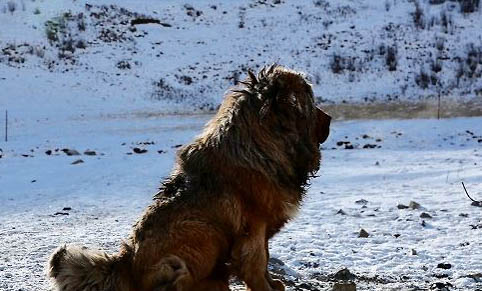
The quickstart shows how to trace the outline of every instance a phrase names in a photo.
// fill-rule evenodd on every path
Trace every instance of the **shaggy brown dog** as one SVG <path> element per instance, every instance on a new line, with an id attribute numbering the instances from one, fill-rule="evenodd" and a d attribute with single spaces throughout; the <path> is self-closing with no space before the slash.
<path id="1" fill-rule="evenodd" d="M 139 221 L 135 224 L 132 235 L 118 254 L 112 255 L 75 246 L 63 246 L 51 256 L 49 274 L 57 289 L 67 291 L 135 291 L 171 290 L 182 291 L 215 291 L 229 290 L 229 275 L 235 275 L 246 283 L 249 290 L 260 291 L 284 290 L 283 284 L 271 278 L 267 269 L 268 255 L 268 241 L 296 212 L 304 195 L 308 179 L 318 170 L 320 161 L 319 144 L 325 141 L 329 133 L 330 117 L 315 106 L 311 87 L 301 74 L 279 66 L 275 65 L 263 69 L 256 77 L 251 72 L 243 87 L 228 94 L 217 113 L 197 138 L 179 151 L 175 168 Z"/>

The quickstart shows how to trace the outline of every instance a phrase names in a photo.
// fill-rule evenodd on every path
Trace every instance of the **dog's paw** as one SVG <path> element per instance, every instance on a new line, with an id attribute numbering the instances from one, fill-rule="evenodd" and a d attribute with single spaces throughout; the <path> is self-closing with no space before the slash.
<path id="1" fill-rule="evenodd" d="M 285 291 L 285 287 L 283 283 L 279 280 L 272 279 L 269 283 L 270 283 L 270 287 L 274 290 L 272 291 Z"/>

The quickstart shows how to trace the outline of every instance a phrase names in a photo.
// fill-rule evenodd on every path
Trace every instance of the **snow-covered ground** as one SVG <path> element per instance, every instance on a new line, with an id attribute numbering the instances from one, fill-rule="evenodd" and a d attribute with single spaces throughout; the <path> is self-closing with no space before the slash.
<path id="1" fill-rule="evenodd" d="M 345 267 L 355 274 L 358 290 L 419 290 L 437 283 L 449 283 L 454 286 L 451 290 L 474 290 L 482 288 L 482 232 L 481 207 L 472 207 L 459 182 L 464 181 L 472 197 L 482 198 L 482 118 L 459 118 L 444 120 L 335 121 L 328 143 L 324 144 L 322 169 L 314 180 L 298 217 L 273 239 L 271 246 L 272 256 L 282 261 L 274 260 L 272 265 L 276 272 L 301 290 L 331 290 L 333 274 Z M 81 118 L 74 115 L 64 119 L 12 123 L 10 141 L 0 143 L 3 153 L 0 164 L 0 290 L 47 290 L 48 283 L 43 272 L 49 254 L 59 245 L 74 242 L 114 252 L 129 233 L 131 226 L 149 202 L 159 182 L 171 170 L 177 146 L 187 143 L 211 116 L 145 116 L 141 114 L 98 115 Z M 421 209 L 397 209 L 398 204 L 409 205 L 411 200 L 421 204 Z M 66 156 L 63 148 L 76 149 L 82 155 Z M 359 231 L 363 228 L 370 234 L 367 238 L 359 238 Z M 86 149 L 96 151 L 96 156 L 83 155 Z M 149 150 L 141 154 L 133 153 L 135 147 Z M 436 267 L 441 263 L 452 265 L 448 270 Z M 427 213 L 432 218 L 420 218 L 421 213 Z M 70 164 L 81 158 L 85 163 Z M 368 144 L 375 148 L 362 148 Z"/>
<path id="2" fill-rule="evenodd" d="M 482 115 L 482 7 L 471 13 L 461 13 L 459 1 L 423 0 L 276 1 L 198 1 L 110 0 L 95 1 L 11 0 L 0 2 L 0 228 L 0 290 L 48 290 L 43 268 L 49 255 L 59 244 L 75 242 L 114 252 L 129 233 L 132 224 L 148 204 L 161 179 L 170 172 L 178 146 L 187 143 L 198 132 L 222 99 L 223 92 L 245 75 L 247 71 L 275 61 L 309 73 L 318 101 L 328 107 L 333 116 L 375 118 L 391 116 L 436 116 L 436 98 L 440 92 L 443 116 Z M 272 271 L 283 278 L 292 290 L 330 290 L 338 271 L 346 266 L 355 276 L 358 290 L 424 290 L 442 285 L 452 290 L 482 290 L 482 208 L 471 205 L 460 184 L 464 181 L 471 195 L 482 200 L 482 117 L 450 119 L 336 121 L 324 150 L 322 167 L 297 218 L 271 241 Z M 9 110 L 9 141 L 3 142 L 4 110 Z M 158 23 L 130 25 L 132 20 L 147 19 Z M 404 208 L 412 201 L 421 204 L 419 209 Z M 68 150 L 77 150 L 81 155 L 67 156 Z M 358 236 L 362 228 L 369 234 L 365 239 Z M 84 155 L 85 150 L 95 151 L 95 155 Z"/>

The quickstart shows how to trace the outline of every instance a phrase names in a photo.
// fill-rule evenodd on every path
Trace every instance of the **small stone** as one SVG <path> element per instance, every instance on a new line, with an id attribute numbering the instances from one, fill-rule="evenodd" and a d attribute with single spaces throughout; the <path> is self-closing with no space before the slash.
<path id="1" fill-rule="evenodd" d="M 480 207 L 482 207 L 482 202 L 480 201 L 474 201 L 470 204 L 473 206 Z"/>
<path id="2" fill-rule="evenodd" d="M 365 205 L 369 202 L 368 201 L 364 199 L 361 199 L 354 202 L 357 204 Z"/>
<path id="3" fill-rule="evenodd" d="M 166 153 L 166 151 L 162 150 L 161 150 L 156 151 L 160 154 Z"/>
<path id="4" fill-rule="evenodd" d="M 446 269 L 451 269 L 452 265 L 449 263 L 439 263 L 437 266 L 437 268 Z"/>
<path id="5" fill-rule="evenodd" d="M 341 209 L 339 210 L 338 210 L 336 214 L 345 215 L 346 215 L 346 212 Z"/>
<path id="6" fill-rule="evenodd" d="M 86 150 L 85 152 L 84 150 L 84 155 L 93 156 L 97 155 L 96 154 L 96 152 L 91 150 Z"/>
<path id="7" fill-rule="evenodd" d="M 366 230 L 362 229 L 361 229 L 359 233 L 359 237 L 362 238 L 368 238 L 369 236 L 369 234 Z"/>
<path id="8" fill-rule="evenodd" d="M 65 211 L 69 211 L 73 209 L 70 207 L 65 207 L 61 210 Z"/>
<path id="9" fill-rule="evenodd" d="M 397 207 L 399 209 L 406 209 L 410 207 L 407 206 L 402 204 L 398 204 Z"/>
<path id="10" fill-rule="evenodd" d="M 397 238 L 401 236 L 399 233 L 397 233 L 393 235 L 396 239 Z"/>
<path id="11" fill-rule="evenodd" d="M 467 218 L 469 215 L 466 213 L 460 213 L 459 216 L 462 217 Z"/>
<path id="12" fill-rule="evenodd" d="M 431 220 L 432 216 L 431 215 L 425 212 L 422 212 L 420 215 L 421 218 L 430 218 Z"/>
<path id="13" fill-rule="evenodd" d="M 83 163 L 85 162 L 81 159 L 79 159 L 74 161 L 70 164 L 74 165 L 82 163 Z"/>
<path id="14" fill-rule="evenodd" d="M 413 255 L 417 255 L 417 251 L 415 249 L 411 249 L 411 254 Z"/>
<path id="15" fill-rule="evenodd" d="M 275 265 L 284 266 L 285 264 L 284 262 L 277 258 L 271 257 L 269 260 L 270 263 Z"/>
<path id="16" fill-rule="evenodd" d="M 52 154 L 52 150 L 48 150 L 46 151 L 45 152 L 46 155 L 51 155 Z"/>
<path id="17" fill-rule="evenodd" d="M 133 152 L 137 154 L 142 154 L 147 152 L 147 149 L 142 149 L 135 147 L 134 149 L 133 147 Z"/>
<path id="18" fill-rule="evenodd" d="M 414 201 L 410 201 L 409 205 L 407 206 L 410 208 L 415 210 L 416 209 L 420 209 L 421 207 L 422 206 L 418 203 Z"/>
<path id="19" fill-rule="evenodd" d="M 178 144 L 171 147 L 172 148 L 178 148 L 182 147 L 182 144 Z"/>
<path id="20" fill-rule="evenodd" d="M 333 287 L 333 291 L 356 291 L 356 284 L 353 282 L 346 282 L 340 283 L 342 282 L 336 282 Z"/>
<path id="21" fill-rule="evenodd" d="M 424 221 L 423 219 L 421 224 L 424 228 L 426 225 L 426 224 L 425 220 Z"/>
<path id="22" fill-rule="evenodd" d="M 335 273 L 334 278 L 336 280 L 340 280 L 344 281 L 353 280 L 357 277 L 348 270 L 350 269 L 344 268 Z"/>
<path id="23" fill-rule="evenodd" d="M 80 154 L 77 150 L 73 149 L 69 149 L 65 148 L 61 150 L 65 153 L 65 154 L 69 156 L 80 155 Z"/>
<path id="24" fill-rule="evenodd" d="M 61 215 L 63 216 L 67 216 L 70 214 L 66 212 L 57 212 L 53 215 L 57 216 Z"/>
<path id="25" fill-rule="evenodd" d="M 442 282 L 436 282 L 431 285 L 431 290 L 437 290 L 448 291 L 450 290 L 449 287 L 453 287 L 453 285 L 447 282 L 446 283 Z"/>

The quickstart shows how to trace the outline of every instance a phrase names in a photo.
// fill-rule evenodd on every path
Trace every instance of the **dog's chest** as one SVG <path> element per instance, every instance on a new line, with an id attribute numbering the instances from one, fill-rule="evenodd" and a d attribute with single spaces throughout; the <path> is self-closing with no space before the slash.
<path id="1" fill-rule="evenodd" d="M 290 219 L 294 218 L 298 213 L 299 209 L 299 204 L 295 202 L 284 201 L 281 206 L 282 206 L 282 212 L 284 217 L 289 220 Z"/>

